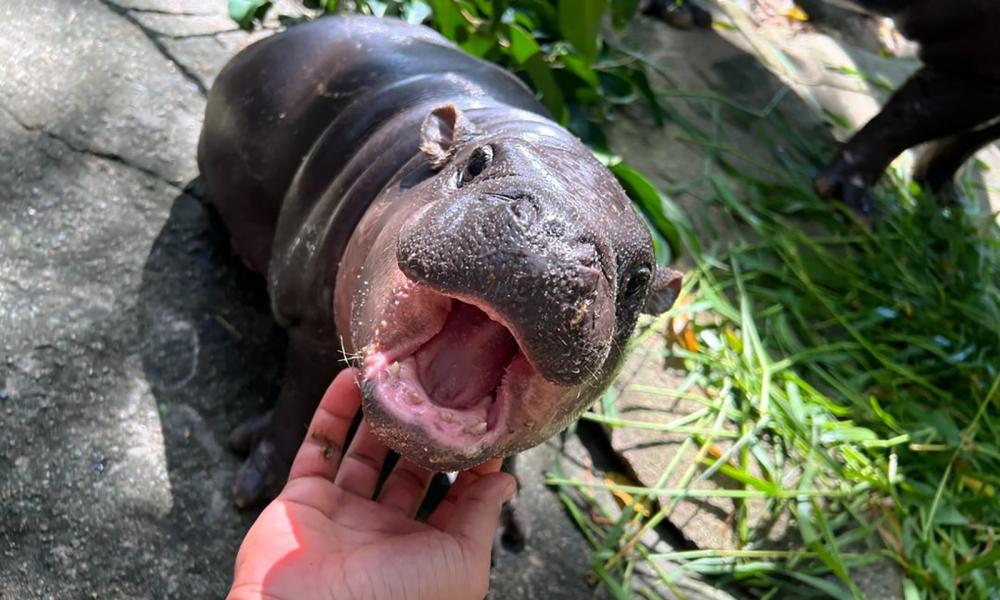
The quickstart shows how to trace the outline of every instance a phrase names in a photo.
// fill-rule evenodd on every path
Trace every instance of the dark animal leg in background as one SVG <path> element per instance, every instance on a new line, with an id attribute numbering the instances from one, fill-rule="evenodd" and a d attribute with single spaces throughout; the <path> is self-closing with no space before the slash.
<path id="1" fill-rule="evenodd" d="M 504 504 L 501 516 L 501 522 L 498 538 L 506 548 L 521 549 L 530 538 L 531 528 L 530 515 L 525 507 L 520 502 L 516 494 L 510 501 Z M 516 476 L 516 455 L 505 458 L 503 462 L 502 470 Z"/>
<path id="2" fill-rule="evenodd" d="M 234 429 L 230 436 L 230 444 L 238 451 L 248 453 L 248 457 L 239 469 L 233 487 L 235 502 L 242 509 L 273 498 L 284 485 L 292 460 L 306 433 L 309 422 L 327 387 L 341 367 L 339 349 L 314 345 L 291 330 L 282 389 L 273 409 L 266 415 L 253 418 Z"/>
<path id="3" fill-rule="evenodd" d="M 953 178 L 960 167 L 980 149 L 1000 137 L 1000 120 L 988 125 L 961 133 L 957 135 L 931 142 L 921 152 L 914 169 L 914 179 L 925 188 L 936 194 L 940 202 L 953 203 L 959 201 L 959 193 L 955 188 Z"/>
<path id="4" fill-rule="evenodd" d="M 650 0 L 643 4 L 641 10 L 643 14 L 657 18 L 678 29 L 686 30 L 694 26 L 701 28 L 710 28 L 712 24 L 712 14 L 689 0 Z"/>
<path id="5" fill-rule="evenodd" d="M 881 112 L 867 124 L 841 148 L 832 162 L 813 182 L 821 197 L 836 197 L 863 213 L 870 213 L 874 208 L 870 189 L 894 158 L 907 149 L 928 141 L 946 137 L 974 128 L 1000 114 L 1000 85 L 980 78 L 950 73 L 927 66 L 918 71 L 894 93 Z"/>

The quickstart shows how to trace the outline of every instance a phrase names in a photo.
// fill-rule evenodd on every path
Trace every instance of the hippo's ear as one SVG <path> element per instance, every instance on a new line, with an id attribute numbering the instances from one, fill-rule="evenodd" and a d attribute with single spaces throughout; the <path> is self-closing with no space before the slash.
<path id="1" fill-rule="evenodd" d="M 679 294 L 682 285 L 683 277 L 682 273 L 659 265 L 646 297 L 642 312 L 653 315 L 657 315 L 666 311 L 673 305 Z"/>
<path id="2" fill-rule="evenodd" d="M 420 149 L 427 157 L 432 167 L 436 170 L 444 166 L 450 159 L 461 144 L 475 135 L 475 129 L 457 106 L 449 103 L 434 108 L 423 121 L 420 133 Z"/>

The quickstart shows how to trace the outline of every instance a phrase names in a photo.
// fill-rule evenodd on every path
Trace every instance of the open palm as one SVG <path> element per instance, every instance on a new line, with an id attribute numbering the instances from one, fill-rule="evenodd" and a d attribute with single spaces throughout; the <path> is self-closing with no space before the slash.
<path id="1" fill-rule="evenodd" d="M 424 523 L 413 519 L 433 474 L 401 459 L 388 477 L 377 500 L 371 498 L 388 451 L 363 421 L 346 453 L 342 449 L 353 417 L 361 400 L 355 383 L 356 371 L 341 372 L 325 394 L 293 464 L 285 489 L 261 514 L 241 544 L 229 600 L 410 599 L 462 600 L 484 597 L 487 590 L 491 548 L 503 502 L 513 496 L 516 485 L 512 476 L 499 472 L 500 461 L 492 461 L 461 474 L 441 504 Z"/>

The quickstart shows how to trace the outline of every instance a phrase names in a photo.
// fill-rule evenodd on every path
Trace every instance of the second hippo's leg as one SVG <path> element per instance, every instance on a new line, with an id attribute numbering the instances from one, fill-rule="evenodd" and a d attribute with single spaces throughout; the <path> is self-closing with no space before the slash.
<path id="1" fill-rule="evenodd" d="M 501 515 L 500 529 L 498 533 L 504 545 L 517 549 L 521 548 L 530 539 L 531 531 L 531 518 L 528 510 L 520 501 L 519 496 L 515 495 L 511 500 L 505 503 Z M 517 478 L 516 469 L 517 454 L 504 459 L 502 470 L 509 473 Z"/>
<path id="2" fill-rule="evenodd" d="M 1000 85 L 978 77 L 950 72 L 926 65 L 919 70 L 894 93 L 881 112 L 870 121 L 840 149 L 833 160 L 813 182 L 819 196 L 829 198 L 836 197 L 863 214 L 874 210 L 870 189 L 892 161 L 905 150 L 922 143 L 947 137 L 975 128 L 1000 114 Z"/>
<path id="3" fill-rule="evenodd" d="M 914 169 L 914 179 L 937 195 L 939 201 L 946 204 L 958 201 L 958 192 L 955 188 L 953 178 L 962 165 L 980 149 L 1000 137 L 1000 120 L 994 120 L 990 124 L 963 132 L 957 135 L 931 142 L 921 152 Z"/>

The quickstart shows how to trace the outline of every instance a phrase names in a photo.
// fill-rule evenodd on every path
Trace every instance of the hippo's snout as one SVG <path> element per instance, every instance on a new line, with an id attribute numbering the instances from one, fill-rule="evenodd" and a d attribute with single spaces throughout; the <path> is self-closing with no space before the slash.
<path id="1" fill-rule="evenodd" d="M 609 352 L 614 329 L 615 310 L 613 290 L 604 270 L 596 233 L 584 231 L 573 215 L 528 193 L 502 194 L 471 195 L 431 205 L 401 229 L 396 247 L 399 269 L 411 280 L 436 291 L 484 307 L 491 316 L 510 328 L 528 359 L 542 376 L 553 383 L 567 386 L 578 385 L 600 371 Z"/>

